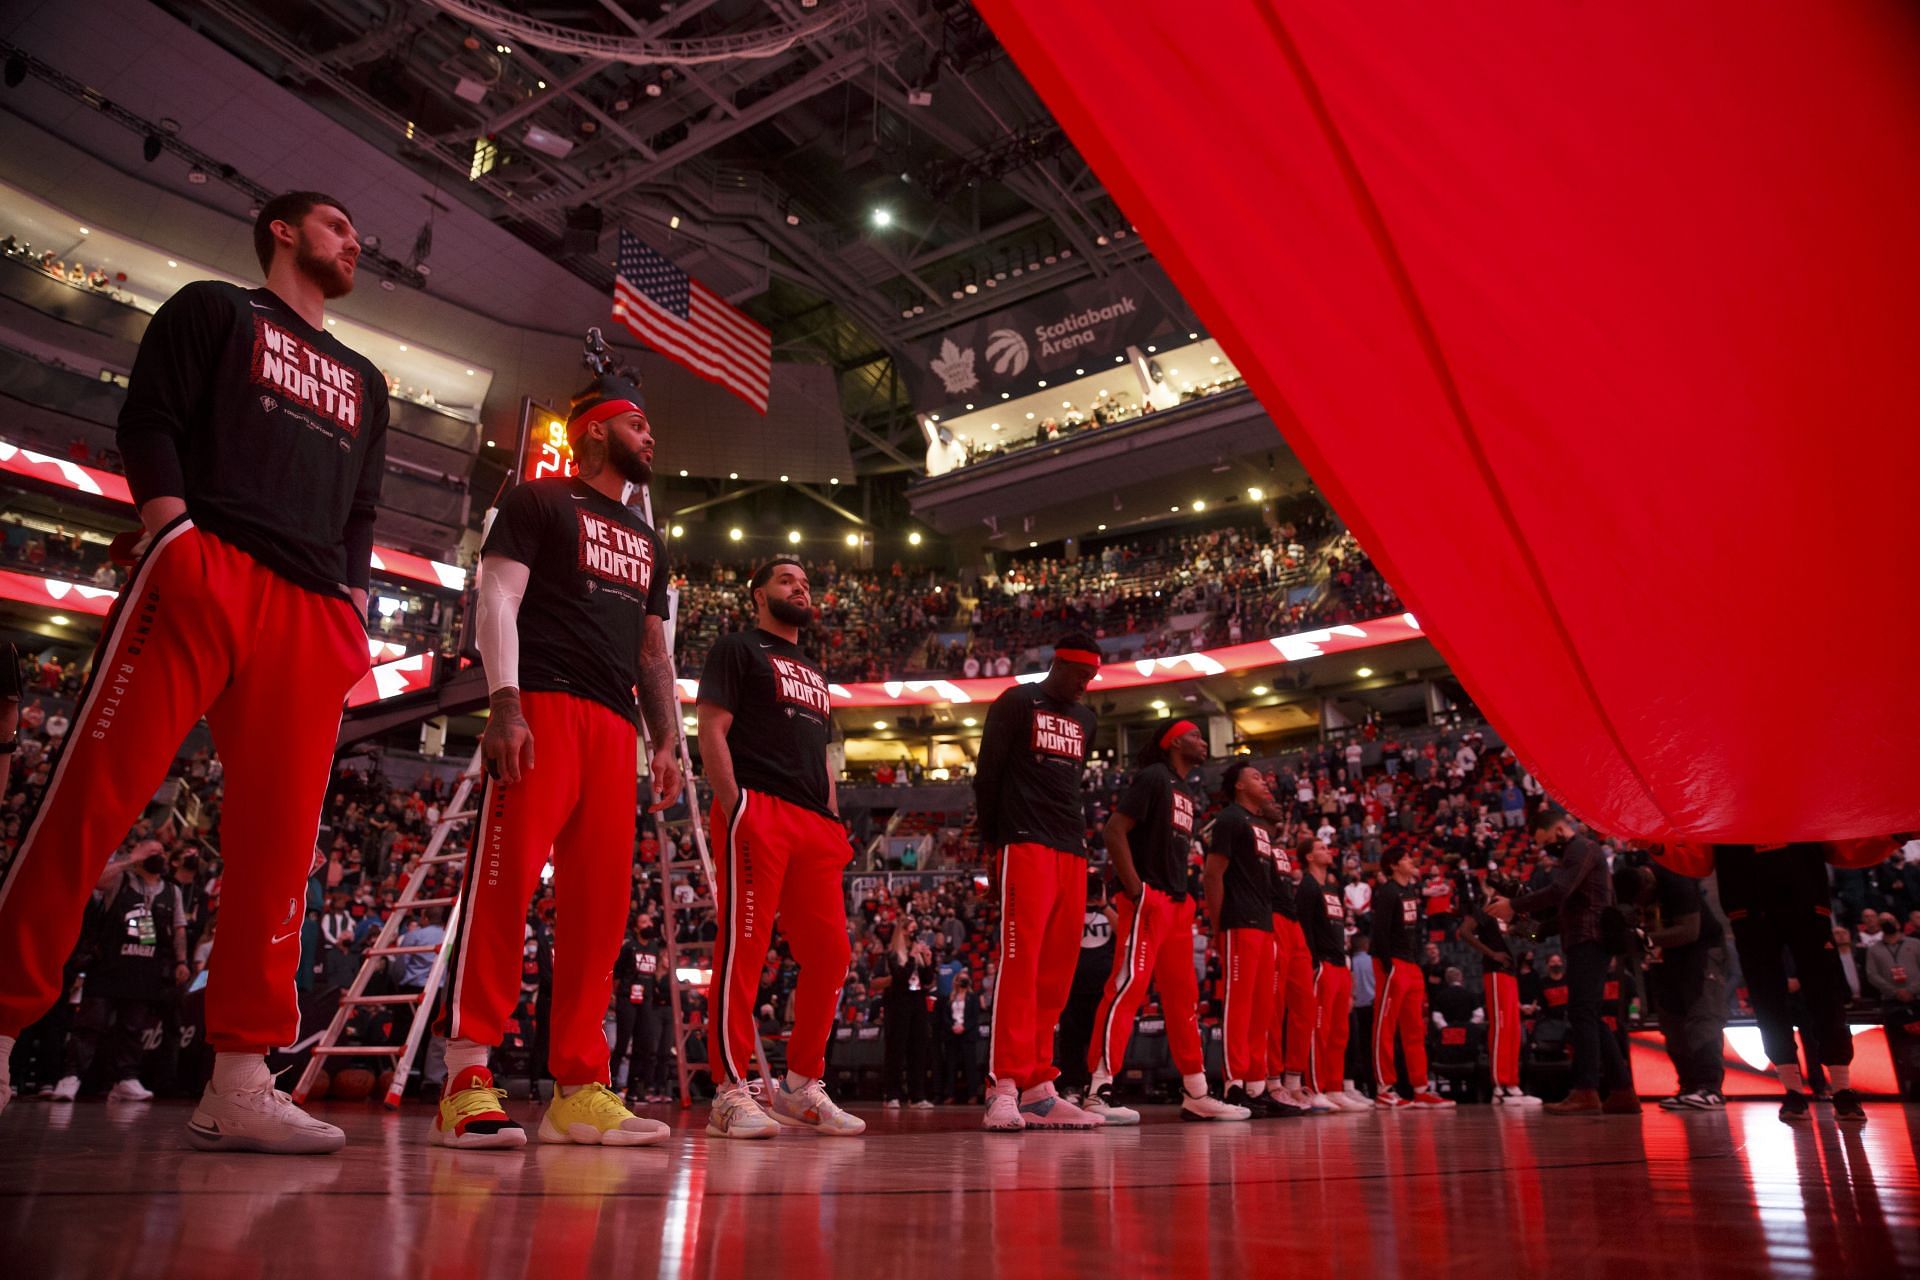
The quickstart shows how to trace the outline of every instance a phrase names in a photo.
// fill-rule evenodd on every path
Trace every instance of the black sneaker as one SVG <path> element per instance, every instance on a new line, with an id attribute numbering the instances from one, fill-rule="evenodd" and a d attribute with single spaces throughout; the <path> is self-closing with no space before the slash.
<path id="1" fill-rule="evenodd" d="M 1802 1122 L 1808 1120 L 1810 1115 L 1810 1099 L 1807 1093 L 1797 1090 L 1787 1090 L 1778 1113 L 1780 1120 L 1787 1122 Z"/>
<path id="2" fill-rule="evenodd" d="M 1857 1093 L 1851 1088 L 1835 1090 L 1832 1099 L 1835 1120 L 1840 1123 L 1863 1124 L 1868 1120 Z"/>
<path id="3" fill-rule="evenodd" d="M 1278 1102 L 1267 1094 L 1249 1095 L 1242 1086 L 1233 1086 L 1226 1092 L 1225 1099 L 1228 1103 L 1248 1108 L 1254 1119 L 1293 1117 L 1305 1114 L 1301 1109 Z"/>

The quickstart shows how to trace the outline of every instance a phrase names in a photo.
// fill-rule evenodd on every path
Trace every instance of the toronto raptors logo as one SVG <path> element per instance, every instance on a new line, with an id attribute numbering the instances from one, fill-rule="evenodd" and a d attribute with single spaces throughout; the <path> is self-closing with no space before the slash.
<path id="1" fill-rule="evenodd" d="M 790 707 L 825 718 L 830 715 L 830 694 L 820 674 L 803 663 L 769 653 L 768 657 L 775 679 L 775 693 L 777 700 Z"/>
<path id="2" fill-rule="evenodd" d="M 647 537 L 610 520 L 576 508 L 579 529 L 578 540 L 578 566 L 584 572 L 603 581 L 633 587 L 642 597 L 649 590 L 653 569 L 653 545 Z"/>
<path id="3" fill-rule="evenodd" d="M 1051 756 L 1078 764 L 1084 762 L 1085 748 L 1083 727 L 1076 719 L 1051 712 L 1035 709 L 1032 718 L 1031 747 L 1036 754 Z"/>
<path id="4" fill-rule="evenodd" d="M 1194 828 L 1194 807 L 1191 798 L 1183 792 L 1177 789 L 1173 793 L 1171 819 L 1174 831 L 1181 834 L 1191 836 Z"/>
<path id="5" fill-rule="evenodd" d="M 363 389 L 359 373 L 256 313 L 252 365 L 253 382 L 276 391 L 300 407 L 314 411 L 350 437 L 360 434 Z"/>

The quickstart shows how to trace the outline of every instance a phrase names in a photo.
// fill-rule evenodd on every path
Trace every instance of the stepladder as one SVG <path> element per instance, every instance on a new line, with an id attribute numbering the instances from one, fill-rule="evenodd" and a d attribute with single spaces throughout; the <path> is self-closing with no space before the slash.
<path id="1" fill-rule="evenodd" d="M 291 1095 L 298 1102 L 305 1102 L 328 1063 L 339 1059 L 391 1059 L 392 1075 L 383 1100 L 388 1108 L 398 1107 L 413 1065 L 429 1033 L 435 1001 L 446 975 L 447 941 L 457 936 L 464 895 L 460 869 L 468 857 L 467 841 L 451 839 L 474 820 L 482 758 L 477 747 L 439 819 L 432 825 L 430 837 L 379 930 L 362 951 L 360 967 L 311 1053 Z M 356 1016 L 366 1009 L 410 1009 L 413 1017 L 400 1044 L 350 1043 Z M 432 956 L 423 985 L 419 991 L 373 990 L 378 979 L 396 957 Z M 419 911 L 438 908 L 446 911 L 442 941 L 411 945 L 404 942 L 406 922 Z"/>

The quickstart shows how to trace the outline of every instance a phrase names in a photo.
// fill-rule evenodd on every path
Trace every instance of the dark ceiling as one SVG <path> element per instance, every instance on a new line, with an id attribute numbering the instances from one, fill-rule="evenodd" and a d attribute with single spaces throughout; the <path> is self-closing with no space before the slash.
<path id="1" fill-rule="evenodd" d="M 918 452 L 919 433 L 891 364 L 897 344 L 1018 299 L 1117 268 L 1145 253 L 1138 236 L 1112 236 L 1125 221 L 971 6 L 960 0 L 613 0 L 504 7 L 484 0 L 162 0 L 160 5 L 391 155 L 441 181 L 460 199 L 584 279 L 611 288 L 610 245 L 619 227 L 634 231 L 773 329 L 777 359 L 829 364 L 838 372 L 855 455 L 863 470 L 890 470 Z"/>

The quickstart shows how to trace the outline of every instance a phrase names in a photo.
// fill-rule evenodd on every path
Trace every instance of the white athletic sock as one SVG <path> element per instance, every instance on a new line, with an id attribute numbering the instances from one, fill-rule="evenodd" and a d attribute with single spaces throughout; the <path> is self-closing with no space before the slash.
<path id="1" fill-rule="evenodd" d="M 16 1037 L 0 1035 L 0 1084 L 10 1084 L 10 1059 L 16 1043 Z"/>
<path id="2" fill-rule="evenodd" d="M 217 1052 L 215 1058 L 210 1087 L 222 1094 L 263 1089 L 272 1086 L 273 1076 L 266 1064 L 264 1055 L 251 1053 Z"/>
<path id="3" fill-rule="evenodd" d="M 1358 1093 L 1356 1082 L 1352 1079 L 1344 1079 L 1342 1083 L 1342 1091 L 1348 1093 Z"/>
<path id="4" fill-rule="evenodd" d="M 1287 1088 L 1293 1090 L 1299 1090 L 1302 1086 L 1302 1077 L 1301 1073 L 1295 1072 L 1287 1072 L 1284 1076 L 1284 1083 Z"/>
<path id="5" fill-rule="evenodd" d="M 1247 1082 L 1243 1085 L 1249 1097 L 1262 1097 L 1266 1091 L 1266 1080 L 1254 1080 Z"/>
<path id="6" fill-rule="evenodd" d="M 446 1084 L 449 1088 L 457 1077 L 470 1068 L 489 1068 L 490 1047 L 467 1039 L 455 1039 L 447 1042 L 444 1053 L 446 1076 Z"/>
<path id="7" fill-rule="evenodd" d="M 1183 1087 L 1188 1096 L 1196 1098 L 1206 1095 L 1208 1091 L 1208 1082 L 1204 1073 L 1195 1073 L 1182 1076 Z"/>
<path id="8" fill-rule="evenodd" d="M 1805 1092 L 1805 1085 L 1799 1065 L 1795 1064 L 1775 1064 L 1775 1070 L 1779 1081 L 1786 1090 L 1796 1092 Z"/>
<path id="9" fill-rule="evenodd" d="M 811 1078 L 789 1070 L 785 1077 L 785 1087 L 792 1092 L 797 1092 L 805 1088 L 812 1082 Z"/>
<path id="10" fill-rule="evenodd" d="M 1090 1076 L 1089 1094 L 1095 1093 L 1112 1083 L 1112 1076 L 1103 1072 L 1096 1071 Z"/>
<path id="11" fill-rule="evenodd" d="M 1844 1065 L 1828 1065 L 1826 1069 L 1831 1085 L 1836 1090 L 1851 1089 L 1851 1073 L 1850 1064 Z"/>
<path id="12" fill-rule="evenodd" d="M 1267 1091 L 1277 1096 L 1281 1094 L 1284 1088 L 1284 1080 L 1280 1077 L 1276 1076 L 1267 1078 L 1265 1083 Z"/>

